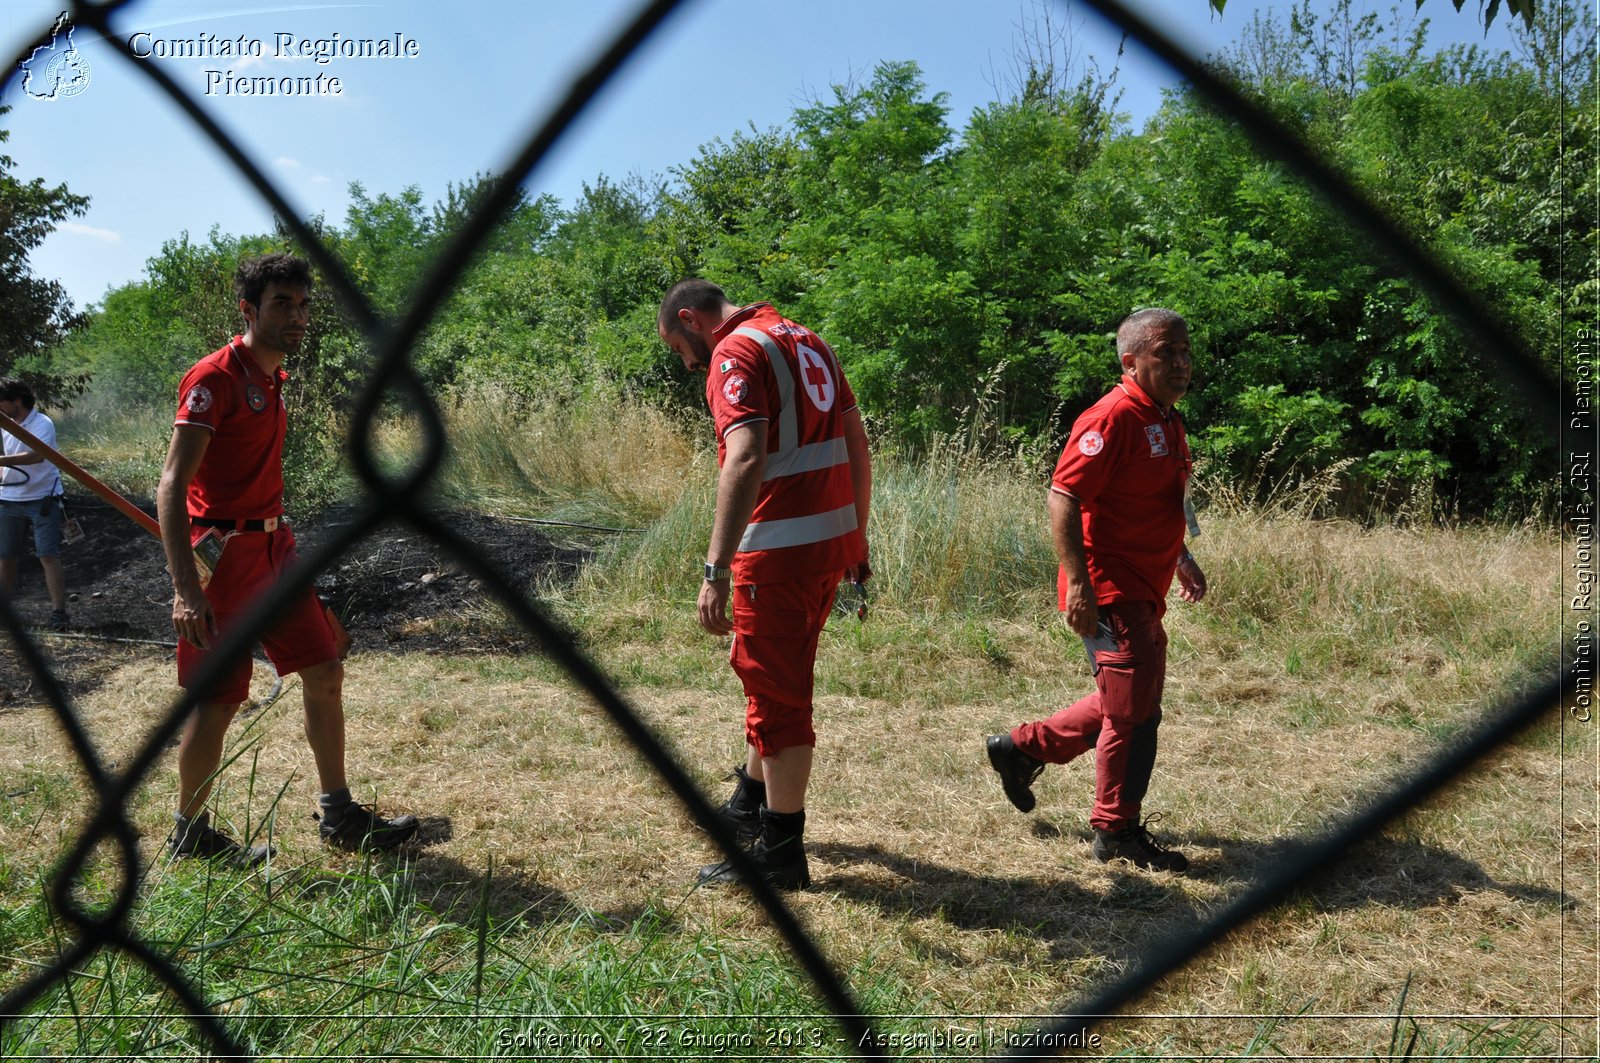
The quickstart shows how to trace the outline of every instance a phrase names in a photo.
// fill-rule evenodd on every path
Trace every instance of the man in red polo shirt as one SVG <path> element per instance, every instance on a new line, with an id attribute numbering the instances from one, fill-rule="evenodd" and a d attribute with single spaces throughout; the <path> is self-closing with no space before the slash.
<path id="1" fill-rule="evenodd" d="M 311 272 L 304 259 L 280 253 L 242 261 L 234 280 L 247 331 L 191 368 L 180 383 L 180 403 L 157 494 L 158 517 L 174 591 L 173 623 L 178 636 L 179 684 L 188 688 L 214 643 L 297 561 L 294 538 L 283 518 L 282 451 L 286 428 L 282 362 L 298 349 L 309 325 Z M 346 780 L 341 655 L 330 617 L 310 588 L 259 639 L 279 674 L 301 673 L 305 727 L 321 786 L 320 836 L 328 844 L 351 850 L 387 849 L 405 842 L 418 829 L 415 817 L 381 818 L 372 807 L 353 802 Z M 227 728 L 248 695 L 251 660 L 241 653 L 187 721 L 178 749 L 179 801 L 171 847 L 174 855 L 253 864 L 271 855 L 267 846 L 244 847 L 211 825 L 205 805 L 221 760 Z M 203 586 L 194 551 L 222 546 L 209 582 Z"/>
<path id="2" fill-rule="evenodd" d="M 804 809 L 816 741 L 812 720 L 813 667 L 819 638 L 841 579 L 862 583 L 870 576 L 865 535 L 872 486 L 867 437 L 849 385 L 833 352 L 813 331 L 784 318 L 768 302 L 737 307 L 710 281 L 691 278 L 668 291 L 658 313 L 658 333 L 689 370 L 707 372 L 707 399 L 717 430 L 719 468 L 716 508 L 697 606 L 702 627 L 716 635 L 734 634 L 730 660 L 746 694 L 747 759 L 722 814 L 751 846 L 751 856 L 770 884 L 787 889 L 805 888 L 811 882 L 803 845 Z M 701 869 L 702 884 L 735 881 L 734 869 L 726 861 Z"/>
<path id="3" fill-rule="evenodd" d="M 1048 503 L 1052 536 L 1059 560 L 1058 605 L 1073 630 L 1083 637 L 1095 673 L 1096 691 L 1052 716 L 988 738 L 986 751 L 1010 801 L 1024 813 L 1036 805 L 1030 786 L 1048 763 L 1064 763 L 1095 749 L 1094 854 L 1101 862 L 1122 857 L 1141 867 L 1184 872 L 1188 859 L 1156 842 L 1139 816 L 1155 760 L 1167 642 L 1162 622 L 1167 592 L 1176 571 L 1183 600 L 1196 603 L 1206 594 L 1206 576 L 1184 546 L 1185 497 L 1191 466 L 1183 422 L 1174 407 L 1191 383 L 1190 339 L 1185 319 L 1170 310 L 1145 309 L 1126 317 L 1117 331 L 1117 350 L 1125 374 L 1117 385 L 1077 420 L 1054 472 Z"/>

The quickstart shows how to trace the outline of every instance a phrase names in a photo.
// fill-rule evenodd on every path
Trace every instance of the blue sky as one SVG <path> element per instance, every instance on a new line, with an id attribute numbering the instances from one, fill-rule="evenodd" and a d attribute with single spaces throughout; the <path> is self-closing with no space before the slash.
<path id="1" fill-rule="evenodd" d="M 376 194 L 418 185 L 429 203 L 476 171 L 497 169 L 635 8 L 639 0 L 469 0 L 449 4 L 420 0 L 291 4 L 134 0 L 116 18 L 117 35 L 151 51 L 156 41 L 260 40 L 263 58 L 150 56 L 212 115 L 277 182 L 298 211 L 342 222 L 352 180 Z M 699 145 L 745 128 L 784 125 L 794 108 L 886 60 L 916 60 L 931 90 L 949 93 L 950 124 L 959 131 L 970 111 L 1000 97 L 994 85 L 1010 69 L 1019 24 L 1040 10 L 1033 0 L 689 0 L 637 56 L 526 184 L 569 203 L 596 176 L 658 175 L 691 158 Z M 92 199 L 90 213 L 59 228 L 31 258 L 35 274 L 60 279 L 79 305 L 100 299 L 107 288 L 137 278 L 162 242 L 186 230 L 201 239 L 214 225 L 234 234 L 268 229 L 271 213 L 147 78 L 90 33 L 80 30 L 72 41 L 90 66 L 90 83 L 79 95 L 48 101 L 29 99 L 14 81 L 4 95 L 17 176 L 61 182 Z M 1052 9 L 1073 26 L 1080 57 L 1118 68 L 1122 110 L 1142 124 L 1174 77 L 1131 44 L 1118 64 L 1118 36 L 1085 7 Z M 1134 4 L 1200 54 L 1225 48 L 1258 9 L 1289 7 L 1281 0 L 1231 0 L 1223 17 L 1213 16 L 1205 0 L 1145 0 Z M 338 77 L 341 94 L 287 98 L 206 93 L 209 69 L 244 77 Z M 279 33 L 294 39 L 402 39 L 416 42 L 413 57 L 314 59 L 276 54 Z M 0 12 L 0 52 L 13 56 L 60 14 L 61 0 L 7 0 Z M 1472 3 L 1458 15 L 1447 0 L 1430 0 L 1431 43 L 1485 40 Z M 1504 14 L 1487 38 L 1492 47 L 1510 46 Z M 1387 13 L 1390 4 L 1371 0 L 1365 7 Z"/>

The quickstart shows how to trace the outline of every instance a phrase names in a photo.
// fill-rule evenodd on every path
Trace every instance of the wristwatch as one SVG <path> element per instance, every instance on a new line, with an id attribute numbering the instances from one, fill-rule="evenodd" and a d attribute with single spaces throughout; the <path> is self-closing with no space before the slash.
<path id="1" fill-rule="evenodd" d="M 710 563 L 704 564 L 704 581 L 711 582 L 731 578 L 732 572 L 731 568 L 727 567 L 719 567 Z"/>

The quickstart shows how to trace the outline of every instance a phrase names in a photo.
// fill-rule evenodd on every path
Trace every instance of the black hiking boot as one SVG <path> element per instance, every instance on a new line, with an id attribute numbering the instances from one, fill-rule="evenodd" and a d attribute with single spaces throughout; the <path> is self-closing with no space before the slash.
<path id="1" fill-rule="evenodd" d="M 988 758 L 993 768 L 1000 776 L 1005 794 L 1012 804 L 1023 813 L 1030 813 L 1036 807 L 1036 800 L 1031 791 L 1031 785 L 1046 767 L 1044 763 L 1016 750 L 1012 738 L 1008 735 L 989 735 L 986 741 Z"/>
<path id="2" fill-rule="evenodd" d="M 1182 873 L 1188 870 L 1189 862 L 1185 856 L 1156 842 L 1146 826 L 1155 817 L 1150 817 L 1142 824 L 1138 823 L 1115 832 L 1096 829 L 1093 851 L 1097 861 L 1106 862 L 1118 858 L 1129 860 L 1138 867 L 1153 870 L 1164 870 Z"/>
<path id="3" fill-rule="evenodd" d="M 760 835 L 760 809 L 765 799 L 765 785 L 751 780 L 744 766 L 737 766 L 731 776 L 737 779 L 735 789 L 725 803 L 717 809 L 717 813 L 734 831 L 741 845 L 750 846 Z"/>
<path id="4" fill-rule="evenodd" d="M 749 857 L 769 885 L 778 890 L 808 889 L 811 882 L 803 841 L 804 811 L 780 815 L 763 806 L 760 812 L 759 834 L 749 850 Z M 743 882 L 742 878 L 731 860 L 702 867 L 698 876 L 698 885 L 709 886 Z"/>
<path id="5" fill-rule="evenodd" d="M 274 853 L 270 846 L 264 845 L 246 847 L 211 826 L 208 811 L 184 823 L 180 820 L 168 842 L 172 859 L 199 859 L 213 861 L 221 865 L 245 868 L 252 867 L 270 858 Z"/>
<path id="6" fill-rule="evenodd" d="M 46 624 L 47 629 L 52 632 L 67 632 L 70 627 L 70 618 L 65 610 L 53 609 Z"/>
<path id="7" fill-rule="evenodd" d="M 797 839 L 781 844 L 774 850 L 769 850 L 762 839 L 758 838 L 749 850 L 749 855 L 768 884 L 777 890 L 801 890 L 811 886 L 808 864 L 802 843 Z M 741 876 L 731 861 L 724 861 L 702 867 L 698 876 L 698 885 L 712 886 L 743 882 Z"/>
<path id="8" fill-rule="evenodd" d="M 326 811 L 320 816 L 319 835 L 325 844 L 351 852 L 369 852 L 393 849 L 410 839 L 417 831 L 419 823 L 415 816 L 403 815 L 390 820 L 379 816 L 373 806 L 351 802 L 335 820 L 330 820 Z"/>

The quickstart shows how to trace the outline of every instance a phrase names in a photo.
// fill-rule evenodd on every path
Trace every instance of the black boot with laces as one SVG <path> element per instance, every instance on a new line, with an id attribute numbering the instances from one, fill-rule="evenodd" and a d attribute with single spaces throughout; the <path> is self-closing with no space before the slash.
<path id="1" fill-rule="evenodd" d="M 732 775 L 737 781 L 733 792 L 724 804 L 717 809 L 717 813 L 734 831 L 741 845 L 749 846 L 761 835 L 760 810 L 766 799 L 766 784 L 752 779 L 742 765 L 735 768 Z"/>
<path id="2" fill-rule="evenodd" d="M 751 861 L 768 884 L 778 890 L 800 890 L 809 888 L 811 881 L 803 840 L 805 812 L 776 813 L 764 807 L 760 811 L 760 832 L 749 852 Z M 698 874 L 698 885 L 707 886 L 738 883 L 743 880 L 731 860 L 704 866 Z"/>
<path id="3" fill-rule="evenodd" d="M 409 840 L 417 831 L 419 823 L 415 816 L 404 815 L 389 819 L 380 816 L 373 806 L 361 804 L 352 801 L 337 811 L 324 809 L 320 817 L 319 834 L 322 841 L 331 846 L 351 852 L 368 852 L 392 849 Z"/>
<path id="4" fill-rule="evenodd" d="M 210 826 L 209 812 L 203 812 L 191 819 L 175 815 L 176 825 L 169 841 L 169 849 L 173 859 L 200 859 L 246 869 L 262 862 L 273 856 L 273 850 L 267 845 L 245 847 L 224 833 Z"/>
<path id="5" fill-rule="evenodd" d="M 1153 816 L 1144 821 L 1114 832 L 1096 829 L 1093 850 L 1097 861 L 1104 862 L 1119 858 L 1128 860 L 1138 867 L 1153 870 L 1184 872 L 1189 868 L 1189 862 L 1185 856 L 1158 843 L 1146 827 L 1154 820 Z"/>

